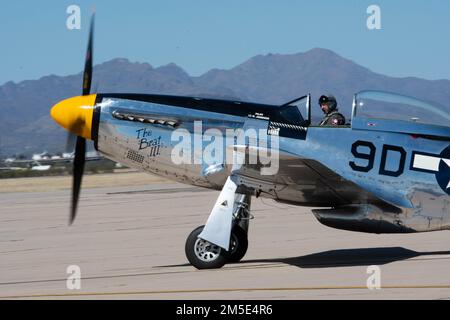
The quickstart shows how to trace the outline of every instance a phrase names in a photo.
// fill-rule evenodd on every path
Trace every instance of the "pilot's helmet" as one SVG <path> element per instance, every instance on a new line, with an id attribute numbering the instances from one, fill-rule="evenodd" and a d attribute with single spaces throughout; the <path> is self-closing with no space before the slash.
<path id="1" fill-rule="evenodd" d="M 320 100 L 318 102 L 320 107 L 323 104 L 327 104 L 330 112 L 334 111 L 337 107 L 337 103 L 336 98 L 332 95 L 323 95 L 318 99 Z"/>

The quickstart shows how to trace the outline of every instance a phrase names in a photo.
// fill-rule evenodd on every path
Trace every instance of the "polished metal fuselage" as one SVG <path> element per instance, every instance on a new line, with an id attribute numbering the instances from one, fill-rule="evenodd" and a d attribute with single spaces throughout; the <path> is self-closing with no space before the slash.
<path id="1" fill-rule="evenodd" d="M 449 147 L 448 139 L 438 139 L 401 133 L 370 130 L 357 130 L 349 126 L 337 127 L 325 127 L 309 126 L 296 135 L 279 136 L 279 169 L 275 175 L 261 175 L 261 164 L 247 164 L 232 173 L 239 177 L 240 184 L 257 195 L 296 205 L 331 208 L 314 212 L 320 221 L 335 227 L 347 223 L 348 227 L 343 229 L 371 232 L 386 232 L 390 228 L 396 232 L 432 231 L 450 228 L 450 194 L 438 184 L 437 179 L 446 174 L 445 168 L 436 172 L 416 170 L 413 166 L 417 153 L 439 156 Z M 255 146 L 262 140 L 268 140 L 277 132 L 272 130 L 270 120 L 263 117 L 245 117 L 190 108 L 163 104 L 105 97 L 98 105 L 101 109 L 97 143 L 97 150 L 107 157 L 130 167 L 155 174 L 182 183 L 220 190 L 233 169 L 233 164 L 218 161 L 214 164 L 206 163 L 197 150 L 204 151 L 213 140 L 208 134 L 214 131 L 214 139 L 222 139 L 222 148 L 224 156 L 234 150 L 226 138 L 226 129 L 253 128 L 266 134 L 258 137 Z M 175 164 L 173 160 L 173 152 L 180 140 L 173 137 L 176 130 L 184 130 L 189 133 L 191 143 L 198 147 L 191 150 L 192 163 Z M 366 230 L 358 226 L 367 223 L 376 227 Z M 201 131 L 195 131 L 194 125 L 201 120 Z M 378 226 L 384 223 L 390 226 L 386 229 Z M 253 142 L 246 142 L 247 148 Z"/>

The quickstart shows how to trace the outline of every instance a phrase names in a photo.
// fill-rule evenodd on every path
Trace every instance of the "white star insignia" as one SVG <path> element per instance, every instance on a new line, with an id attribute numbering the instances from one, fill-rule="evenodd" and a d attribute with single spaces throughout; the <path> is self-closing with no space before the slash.
<path id="1" fill-rule="evenodd" d="M 441 159 L 449 168 L 450 166 L 450 159 L 441 158 L 437 156 L 432 156 L 421 154 L 415 154 L 413 164 L 413 168 L 417 169 L 426 170 L 437 172 L 439 171 L 439 167 Z M 445 189 L 450 189 L 450 179 L 447 185 Z"/>

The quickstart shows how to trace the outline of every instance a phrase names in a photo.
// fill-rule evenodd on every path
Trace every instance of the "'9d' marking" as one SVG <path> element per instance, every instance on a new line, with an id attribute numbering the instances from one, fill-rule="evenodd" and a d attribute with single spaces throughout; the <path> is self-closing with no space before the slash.
<path id="1" fill-rule="evenodd" d="M 400 176 L 404 171 L 405 164 L 406 158 L 406 151 L 402 147 L 391 145 L 386 144 L 382 146 L 382 151 L 380 165 L 378 173 L 381 175 L 396 177 Z M 374 144 L 370 142 L 358 140 L 352 144 L 351 152 L 356 159 L 360 159 L 365 161 L 359 161 L 359 164 L 356 164 L 355 161 L 350 161 L 349 166 L 355 171 L 364 172 L 368 172 L 372 170 L 374 166 L 375 159 L 376 153 L 376 148 Z M 395 170 L 386 168 L 388 157 L 392 156 L 396 152 L 400 157 L 398 164 L 395 165 Z M 365 165 L 360 163 L 366 161 Z"/>
<path id="2" fill-rule="evenodd" d="M 367 165 L 365 166 L 356 165 L 353 161 L 349 162 L 350 167 L 355 171 L 365 172 L 369 172 L 373 167 L 375 158 L 376 148 L 371 142 L 363 141 L 357 141 L 352 144 L 351 152 L 355 158 L 367 160 Z M 359 147 L 367 147 L 365 148 L 357 148 Z M 363 149 L 362 151 L 357 151 Z M 365 149 L 368 148 L 369 150 Z"/>

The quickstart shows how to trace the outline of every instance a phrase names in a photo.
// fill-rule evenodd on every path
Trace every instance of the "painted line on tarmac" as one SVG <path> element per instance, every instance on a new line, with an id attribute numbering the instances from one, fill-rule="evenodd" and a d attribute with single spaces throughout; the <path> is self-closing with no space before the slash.
<path id="1" fill-rule="evenodd" d="M 1 299 L 39 298 L 66 297 L 68 298 L 73 297 L 102 296 L 129 295 L 144 295 L 167 294 L 198 293 L 230 292 L 241 292 L 276 291 L 308 291 L 331 290 L 370 290 L 365 286 L 320 286 L 316 287 L 285 287 L 263 288 L 228 288 L 206 289 L 174 290 L 144 291 L 134 291 L 112 292 L 97 292 L 75 293 L 36 294 L 0 296 Z M 450 289 L 450 285 L 392 285 L 390 286 L 383 286 L 379 289 Z"/>

